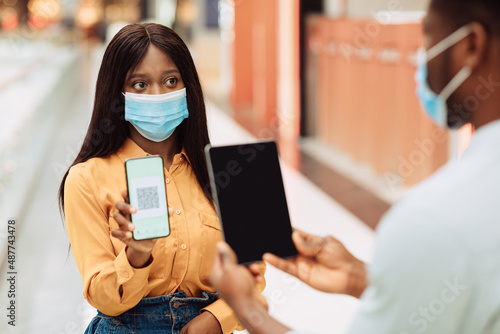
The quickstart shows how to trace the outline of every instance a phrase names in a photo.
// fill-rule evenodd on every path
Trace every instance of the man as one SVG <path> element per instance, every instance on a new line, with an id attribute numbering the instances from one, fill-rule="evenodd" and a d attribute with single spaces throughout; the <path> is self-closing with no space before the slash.
<path id="1" fill-rule="evenodd" d="M 269 254 L 263 255 L 265 261 L 297 277 L 313 287 L 323 291 L 361 296 L 362 306 L 349 334 L 411 334 L 415 333 L 492 334 L 500 333 L 500 19 L 500 0 L 432 0 L 424 21 L 425 45 L 427 51 L 416 77 L 419 82 L 418 94 L 429 115 L 439 124 L 455 128 L 470 122 L 476 127 L 476 133 L 469 147 L 458 162 L 450 162 L 427 180 L 414 188 L 406 198 L 395 205 L 384 218 L 377 232 L 377 245 L 373 262 L 368 268 L 366 284 L 363 264 L 352 256 L 339 242 L 331 237 L 321 238 L 295 231 L 293 238 L 300 255 L 293 260 L 285 260 Z M 226 244 L 220 244 L 211 279 L 223 298 L 228 302 L 251 333 L 288 333 L 292 330 L 270 317 L 265 308 L 258 301 L 254 285 L 259 279 L 256 266 L 249 266 L 250 271 L 236 264 L 234 253 Z M 336 333 L 333 326 L 327 332 Z"/>

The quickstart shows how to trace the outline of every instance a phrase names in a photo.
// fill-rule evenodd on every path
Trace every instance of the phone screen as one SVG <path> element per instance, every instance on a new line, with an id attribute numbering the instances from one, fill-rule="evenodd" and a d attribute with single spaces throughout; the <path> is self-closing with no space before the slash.
<path id="1" fill-rule="evenodd" d="M 162 157 L 156 155 L 146 157 L 126 159 L 125 164 L 128 192 L 130 204 L 137 209 L 137 213 L 131 215 L 131 220 L 135 227 L 133 234 L 134 240 L 143 240 L 169 236 L 170 231 L 169 226 L 165 183 Z"/>

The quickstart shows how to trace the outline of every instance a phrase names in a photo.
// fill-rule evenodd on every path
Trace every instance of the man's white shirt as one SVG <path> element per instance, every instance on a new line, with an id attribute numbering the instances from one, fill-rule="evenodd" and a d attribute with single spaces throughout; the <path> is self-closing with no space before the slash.
<path id="1" fill-rule="evenodd" d="M 384 217 L 377 231 L 377 243 L 373 262 L 369 267 L 369 286 L 361 298 L 362 306 L 348 334 L 500 334 L 500 121 L 495 121 L 478 129 L 470 145 L 458 161 L 450 162 L 428 179 L 412 189 L 408 195 L 391 209 Z M 328 331 L 335 334 L 335 323 Z"/>

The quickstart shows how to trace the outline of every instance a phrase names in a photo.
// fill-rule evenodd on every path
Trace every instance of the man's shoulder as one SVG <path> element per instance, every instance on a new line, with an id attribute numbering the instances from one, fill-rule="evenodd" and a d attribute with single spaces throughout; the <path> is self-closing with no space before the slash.
<path id="1" fill-rule="evenodd" d="M 380 247 L 391 252 L 397 251 L 406 252 L 408 256 L 421 256 L 426 253 L 457 259 L 459 253 L 468 258 L 483 255 L 494 249 L 500 250 L 500 214 L 498 207 L 498 199 L 500 195 L 500 177 L 492 177 L 498 172 L 493 171 L 496 167 L 470 166 L 458 163 L 449 163 L 435 174 L 411 190 L 407 196 L 392 207 L 383 218 L 377 231 L 378 237 L 377 243 L 384 244 Z M 477 173 L 470 173 L 473 168 L 478 168 Z M 479 171 L 484 171 L 479 176 Z"/>

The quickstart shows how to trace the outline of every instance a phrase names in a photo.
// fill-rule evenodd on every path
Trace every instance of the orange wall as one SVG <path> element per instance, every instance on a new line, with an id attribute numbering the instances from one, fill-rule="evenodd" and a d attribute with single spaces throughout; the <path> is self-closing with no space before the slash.
<path id="1" fill-rule="evenodd" d="M 292 33 L 292 41 L 296 41 L 298 47 L 298 21 L 294 19 L 283 21 L 289 14 L 287 10 L 283 11 L 280 6 L 286 5 L 284 9 L 290 9 L 291 3 L 297 3 L 298 10 L 298 0 L 256 0 L 239 2 L 235 9 L 235 19 L 234 30 L 235 38 L 233 44 L 233 82 L 231 99 L 236 119 L 253 128 L 259 137 L 277 137 L 281 127 L 278 109 L 280 85 L 280 64 L 284 61 L 280 52 L 281 38 L 288 37 Z M 283 37 L 280 29 L 280 22 L 294 25 L 286 29 L 287 35 Z M 293 84 L 299 85 L 298 75 Z M 290 58 L 296 59 L 288 53 L 286 61 Z M 298 48 L 296 52 L 298 57 Z M 297 66 L 297 75 L 299 70 Z"/>
<path id="2" fill-rule="evenodd" d="M 278 48 L 278 107 L 280 123 L 280 139 L 287 141 L 294 141 L 300 136 L 300 108 L 301 104 L 300 95 L 300 47 L 299 43 L 300 39 L 300 0 L 279 0 L 278 29 L 279 33 Z"/>
<path id="3" fill-rule="evenodd" d="M 308 31 L 315 31 L 319 36 L 314 37 L 322 44 L 307 51 L 308 62 L 316 63 L 315 75 L 309 77 L 317 78 L 313 85 L 317 87 L 316 94 L 310 94 L 308 98 L 317 100 L 318 110 L 313 111 L 307 110 L 308 121 L 317 124 L 315 137 L 326 144 L 334 147 L 351 156 L 354 161 L 369 164 L 376 173 L 385 177 L 389 185 L 396 184 L 413 185 L 424 179 L 447 161 L 449 157 L 449 145 L 447 132 L 440 129 L 425 116 L 415 95 L 414 74 L 416 70 L 415 57 L 416 52 L 423 43 L 421 24 L 382 25 L 374 21 L 343 19 L 336 20 L 322 17 L 307 22 L 317 27 L 309 27 Z"/>
<path id="4" fill-rule="evenodd" d="M 252 27 L 253 59 L 253 105 L 258 119 L 261 126 L 268 126 L 275 114 L 276 104 L 276 26 L 277 5 L 275 0 L 253 0 L 253 23 Z"/>
<path id="5" fill-rule="evenodd" d="M 238 107 L 252 104 L 253 99 L 252 92 L 253 79 L 252 70 L 252 57 L 253 51 L 252 46 L 253 8 L 253 1 L 239 1 L 235 7 L 235 14 L 234 29 L 235 37 L 233 43 L 233 85 L 231 93 L 231 101 L 234 107 Z"/>

